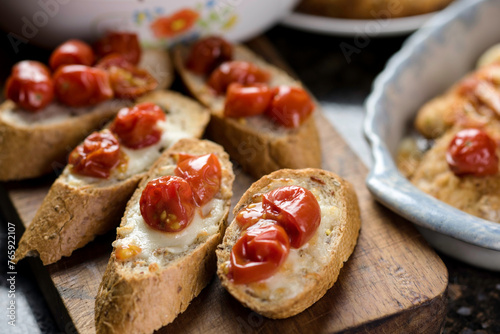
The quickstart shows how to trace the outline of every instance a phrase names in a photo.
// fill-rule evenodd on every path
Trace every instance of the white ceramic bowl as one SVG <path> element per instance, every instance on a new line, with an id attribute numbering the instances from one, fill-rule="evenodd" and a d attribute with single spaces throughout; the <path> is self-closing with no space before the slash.
<path id="1" fill-rule="evenodd" d="M 500 41 L 500 0 L 469 0 L 456 3 L 435 16 L 426 26 L 410 37 L 402 48 L 388 63 L 386 68 L 375 81 L 373 91 L 366 103 L 367 115 L 365 122 L 365 133 L 372 147 L 374 164 L 366 183 L 374 196 L 383 204 L 413 222 L 430 244 L 444 253 L 468 263 L 492 270 L 500 271 L 500 224 L 491 222 L 469 215 L 431 197 L 416 188 L 398 172 L 394 162 L 394 158 L 398 145 L 407 130 L 411 125 L 420 106 L 433 97 L 442 93 L 456 81 L 473 69 L 478 58 L 486 49 Z"/>
<path id="2" fill-rule="evenodd" d="M 167 46 L 180 40 L 193 39 L 205 34 L 220 34 L 232 41 L 242 41 L 257 35 L 289 13 L 299 0 L 132 0 L 39 0 L 35 1 L 8 1 L 0 6 L 0 25 L 14 43 L 28 42 L 47 47 L 53 47 L 70 38 L 78 38 L 86 40 L 94 40 L 106 30 L 125 30 L 137 32 L 145 45 L 160 46 Z"/>

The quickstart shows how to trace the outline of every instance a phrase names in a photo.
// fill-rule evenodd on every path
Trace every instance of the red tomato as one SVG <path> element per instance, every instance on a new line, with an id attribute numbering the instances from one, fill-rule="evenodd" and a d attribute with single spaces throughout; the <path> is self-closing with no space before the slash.
<path id="1" fill-rule="evenodd" d="M 115 53 L 107 56 L 100 60 L 96 66 L 98 68 L 105 70 L 109 73 L 111 85 L 116 97 L 130 99 L 136 98 L 146 93 L 155 89 L 158 85 L 157 80 L 146 70 L 137 68 L 137 67 L 129 62 L 121 55 Z"/>
<path id="2" fill-rule="evenodd" d="M 276 273 L 281 265 L 286 259 L 289 253 L 290 247 L 289 239 L 284 229 L 280 226 L 273 223 L 263 223 L 265 224 L 255 225 L 247 229 L 246 233 L 241 236 L 232 248 L 230 256 L 230 264 L 228 276 L 235 284 L 246 284 L 266 279 Z"/>
<path id="3" fill-rule="evenodd" d="M 194 217 L 196 205 L 194 201 L 191 186 L 183 179 L 176 176 L 163 176 L 149 182 L 143 191 L 140 200 L 140 210 L 145 222 L 151 227 L 158 230 L 166 232 L 178 232 L 187 227 Z"/>
<path id="4" fill-rule="evenodd" d="M 193 72 L 200 75 L 207 75 L 213 71 L 220 63 L 231 60 L 232 58 L 233 49 L 232 45 L 220 37 L 212 36 L 199 40 L 192 46 L 186 62 L 186 67 Z"/>
<path id="5" fill-rule="evenodd" d="M 263 70 L 251 63 L 243 61 L 231 61 L 223 63 L 212 72 L 207 83 L 217 94 L 224 94 L 231 83 L 235 82 L 246 85 L 256 83 L 265 83 L 269 81 L 270 76 L 268 72 Z"/>
<path id="6" fill-rule="evenodd" d="M 281 125 L 288 128 L 294 128 L 298 127 L 307 119 L 314 109 L 314 104 L 306 91 L 299 87 L 279 86 L 274 89 L 274 95 L 267 113 L 270 118 Z"/>
<path id="7" fill-rule="evenodd" d="M 200 156 L 180 155 L 175 171 L 175 175 L 184 179 L 188 182 L 192 189 L 195 202 L 200 206 L 204 205 L 212 199 L 219 191 L 221 182 L 221 167 L 218 158 L 214 153 Z"/>
<path id="8" fill-rule="evenodd" d="M 50 67 L 55 71 L 59 67 L 65 65 L 79 64 L 83 65 L 90 66 L 94 64 L 95 58 L 94 53 L 90 45 L 80 40 L 72 39 L 62 44 L 55 49 L 52 53 L 49 60 Z"/>
<path id="9" fill-rule="evenodd" d="M 238 83 L 231 83 L 227 90 L 224 111 L 224 117 L 242 117 L 253 116 L 264 113 L 269 106 L 272 98 L 272 90 L 265 84 L 256 83 L 248 86 L 244 86 Z"/>
<path id="10" fill-rule="evenodd" d="M 266 213 L 266 218 L 274 219 L 280 225 L 285 229 L 290 238 L 290 243 L 292 247 L 299 248 L 307 242 L 314 234 L 319 226 L 321 219 L 321 212 L 320 207 L 314 195 L 307 189 L 297 186 L 284 186 L 276 189 L 268 193 L 263 195 L 263 207 Z"/>
<path id="11" fill-rule="evenodd" d="M 95 43 L 94 48 L 96 53 L 99 58 L 103 57 L 112 53 L 117 53 L 121 55 L 129 62 L 135 65 L 138 65 L 141 55 L 141 48 L 139 42 L 138 37 L 135 33 L 123 32 L 111 32 Z"/>
<path id="12" fill-rule="evenodd" d="M 481 130 L 477 129 L 465 129 L 457 133 L 450 143 L 446 156 L 447 161 L 450 168 L 457 176 L 469 175 L 480 176 L 494 175 L 498 173 L 498 167 L 499 159 L 496 152 L 497 146 L 495 142 L 488 134 Z"/>
<path id="13" fill-rule="evenodd" d="M 110 130 L 116 134 L 122 144 L 131 149 L 138 149 L 150 146 L 158 142 L 161 138 L 163 132 L 157 125 L 158 121 L 165 121 L 165 114 L 160 107 L 152 103 L 145 102 L 137 105 L 131 108 L 124 108 L 120 110 L 110 126 Z"/>
<path id="14" fill-rule="evenodd" d="M 112 169 L 118 165 L 120 161 L 120 148 L 119 143 L 115 136 L 108 130 L 104 130 L 101 132 L 95 132 L 88 136 L 84 141 L 84 143 L 78 146 L 70 153 L 68 161 L 69 164 L 73 165 L 72 170 L 74 173 L 86 176 L 90 176 L 100 178 L 108 178 Z"/>
<path id="15" fill-rule="evenodd" d="M 21 61 L 14 66 L 11 74 L 7 80 L 6 84 L 5 93 L 7 98 L 13 101 L 22 108 L 31 111 L 37 111 L 42 109 L 51 103 L 54 97 L 54 86 L 53 81 L 50 75 L 50 70 L 42 63 L 35 61 Z"/>
<path id="16" fill-rule="evenodd" d="M 109 99 L 113 97 L 113 91 L 110 82 L 108 72 L 97 68 L 80 65 L 66 65 L 58 68 L 53 77 L 54 81 L 55 93 L 60 102 L 69 106 L 78 107 L 94 105 Z"/>
<path id="17" fill-rule="evenodd" d="M 265 213 L 261 202 L 256 202 L 258 203 L 253 203 L 249 205 L 245 208 L 239 211 L 235 218 L 238 224 L 242 229 L 246 229 L 251 226 L 255 224 L 260 220 L 264 218 Z"/>

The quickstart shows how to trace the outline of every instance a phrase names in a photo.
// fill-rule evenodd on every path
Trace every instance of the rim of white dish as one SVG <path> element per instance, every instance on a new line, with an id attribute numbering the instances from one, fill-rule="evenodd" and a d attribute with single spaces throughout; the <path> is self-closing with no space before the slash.
<path id="1" fill-rule="evenodd" d="M 361 35 L 372 37 L 381 37 L 403 35 L 413 32 L 422 26 L 438 12 L 398 18 L 360 19 L 351 19 L 333 18 L 295 12 L 293 12 L 284 18 L 280 23 L 286 26 L 317 33 L 345 36 L 347 37 Z"/>
<path id="2" fill-rule="evenodd" d="M 372 92 L 365 102 L 366 114 L 363 129 L 372 149 L 373 166 L 367 179 L 367 184 L 374 196 L 382 203 L 397 213 L 418 225 L 436 232 L 441 233 L 456 239 L 491 250 L 500 251 L 500 224 L 492 222 L 470 215 L 428 195 L 414 186 L 400 174 L 395 165 L 391 154 L 377 133 L 375 127 L 379 101 L 383 99 L 385 87 L 418 46 L 435 33 L 443 29 L 459 16 L 486 0 L 472 0 L 468 1 L 459 1 L 453 4 L 446 10 L 436 15 L 419 30 L 406 40 L 401 50 L 390 58 L 383 72 L 378 75 L 373 84 Z M 390 182 L 396 182 L 404 187 L 411 186 L 411 195 L 418 196 L 419 206 L 415 207 L 408 206 L 403 208 L 399 206 L 398 198 L 409 195 L 404 193 L 399 189 L 391 189 L 393 194 L 388 194 L 383 188 L 388 186 Z M 473 226 L 485 227 L 489 230 L 494 232 L 495 235 L 471 233 L 464 233 L 463 226 L 467 224 L 473 232 Z M 454 221 L 456 219 L 464 224 L 449 224 L 443 223 L 443 219 Z M 436 213 L 444 211 L 446 215 Z M 425 206 L 427 210 L 420 210 Z M 436 209 L 434 213 L 429 209 Z"/>

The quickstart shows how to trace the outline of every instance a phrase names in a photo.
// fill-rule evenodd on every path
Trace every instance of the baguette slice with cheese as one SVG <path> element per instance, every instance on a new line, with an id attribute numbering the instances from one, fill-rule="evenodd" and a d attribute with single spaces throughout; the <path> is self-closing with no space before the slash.
<path id="1" fill-rule="evenodd" d="M 220 146 L 211 142 L 192 139 L 183 139 L 166 151 L 153 167 L 136 191 L 128 204 L 120 226 L 117 230 L 117 239 L 113 244 L 114 248 L 96 298 L 95 315 L 96 332 L 100 334 L 107 333 L 149 333 L 173 321 L 177 315 L 185 310 L 191 301 L 208 283 L 215 272 L 215 249 L 222 239 L 230 206 L 230 202 L 234 177 L 229 157 Z M 145 187 L 150 180 L 166 175 L 173 175 L 179 153 L 198 155 L 213 153 L 218 157 L 222 170 L 221 188 L 212 200 L 202 207 L 203 218 L 198 212 L 191 223 L 183 230 L 174 234 L 157 231 L 146 225 L 140 213 L 139 200 Z M 142 252 L 129 260 L 117 260 L 116 254 L 117 248 L 129 245 L 140 246 Z"/>
<path id="2" fill-rule="evenodd" d="M 235 284 L 227 276 L 232 248 L 240 236 L 242 231 L 235 219 L 229 226 L 222 243 L 217 250 L 217 273 L 223 286 L 239 301 L 256 312 L 270 318 L 287 318 L 303 311 L 321 298 L 337 279 L 341 269 L 353 251 L 356 244 L 361 222 L 357 197 L 352 185 L 332 172 L 316 169 L 305 169 L 301 170 L 280 170 L 262 178 L 253 184 L 245 193 L 235 207 L 233 212 L 235 216 L 241 210 L 261 199 L 261 195 L 280 187 L 293 185 L 303 187 L 312 192 L 318 201 L 321 212 L 321 219 L 319 227 L 311 239 L 298 249 L 291 248 L 288 257 L 273 276 L 264 280 L 247 284 Z"/>
<path id="3" fill-rule="evenodd" d="M 216 96 L 205 82 L 206 78 L 189 71 L 184 65 L 189 53 L 189 48 L 178 45 L 173 52 L 173 62 L 183 81 L 192 94 L 203 104 L 211 109 L 212 116 L 207 131 L 209 137 L 223 146 L 233 159 L 240 164 L 243 169 L 254 177 L 260 177 L 281 168 L 292 168 L 321 167 L 321 152 L 319 139 L 313 114 L 299 127 L 295 129 L 288 129 L 279 125 L 262 115 L 244 118 L 228 118 L 223 115 L 225 96 Z M 233 59 L 251 62 L 270 73 L 270 86 L 284 85 L 302 87 L 301 83 L 293 79 L 285 72 L 269 64 L 244 46 L 234 44 Z"/>
<path id="4" fill-rule="evenodd" d="M 39 255 L 45 265 L 56 262 L 63 256 L 70 256 L 73 251 L 84 246 L 98 235 L 106 232 L 117 226 L 125 208 L 126 203 L 142 178 L 164 149 L 175 143 L 178 139 L 188 137 L 201 137 L 209 120 L 209 112 L 198 103 L 177 93 L 169 91 L 154 91 L 140 98 L 137 102 L 151 102 L 160 106 L 166 113 L 165 131 L 160 142 L 152 146 L 137 150 L 122 148 L 128 157 L 128 168 L 124 171 L 116 172 L 107 179 L 101 179 L 76 175 L 71 172 L 71 166 L 67 166 L 51 187 L 49 191 L 28 228 L 21 239 L 14 260 L 18 261 L 26 256 L 34 256 Z"/>
<path id="5" fill-rule="evenodd" d="M 122 99 L 113 99 L 91 107 L 74 108 L 57 103 L 52 103 L 44 109 L 35 113 L 23 110 L 12 101 L 8 100 L 0 105 L 0 181 L 17 180 L 38 177 L 58 169 L 62 166 L 67 154 L 91 132 L 105 125 L 121 108 L 132 105 L 133 101 Z M 154 49 L 144 49 L 139 67 L 146 69 L 158 80 L 158 89 L 166 89 L 172 83 L 172 67 L 168 53 L 162 50 Z"/>

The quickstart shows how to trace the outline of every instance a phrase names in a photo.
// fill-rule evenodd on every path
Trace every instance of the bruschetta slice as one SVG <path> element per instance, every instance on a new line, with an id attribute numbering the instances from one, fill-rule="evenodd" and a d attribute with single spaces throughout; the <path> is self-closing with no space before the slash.
<path id="1" fill-rule="evenodd" d="M 217 273 L 223 286 L 239 301 L 256 312 L 270 318 L 287 318 L 303 311 L 321 298 L 337 279 L 341 269 L 353 251 L 356 244 L 361 222 L 357 197 L 352 185 L 332 172 L 316 169 L 307 169 L 297 170 L 283 169 L 265 176 L 253 184 L 245 193 L 235 207 L 234 212 L 235 218 L 226 231 L 223 242 L 217 249 Z"/>
<path id="2" fill-rule="evenodd" d="M 182 139 L 164 153 L 151 169 L 130 200 L 117 232 L 117 239 L 96 298 L 95 315 L 96 332 L 100 334 L 107 333 L 149 333 L 173 321 L 179 313 L 183 312 L 210 280 L 215 272 L 215 249 L 222 239 L 226 226 L 226 221 L 229 211 L 234 177 L 229 157 L 220 146 L 212 142 L 193 139 Z"/>
<path id="3" fill-rule="evenodd" d="M 11 99 L 0 104 L 0 181 L 18 180 L 37 177 L 58 170 L 63 166 L 68 153 L 92 131 L 100 128 L 113 118 L 120 109 L 134 104 L 134 99 L 128 98 L 116 98 L 86 106 L 72 106 L 59 101 L 55 101 L 34 112 L 27 109 L 20 103 L 14 103 Z M 173 78 L 173 68 L 168 54 L 165 50 L 153 49 L 143 49 L 138 67 L 140 76 L 146 69 L 157 81 L 157 89 L 165 89 L 170 86 Z M 72 91 L 67 99 L 70 104 L 77 98 Z M 56 58 L 51 57 L 51 62 L 53 65 Z M 19 89 L 15 86 L 12 90 Z"/>
<path id="4" fill-rule="evenodd" d="M 293 79 L 285 72 L 268 63 L 242 45 L 229 45 L 226 41 L 216 42 L 219 37 L 209 37 L 190 47 L 180 45 L 173 50 L 173 59 L 174 65 L 192 95 L 211 110 L 212 116 L 207 132 L 208 137 L 221 144 L 234 160 L 247 172 L 255 177 L 259 177 L 281 168 L 321 167 L 321 155 L 319 139 L 314 118 L 310 113 L 314 110 L 315 104 L 302 87 L 301 83 Z M 301 116 L 290 117 L 286 114 L 270 115 L 269 110 L 275 110 L 265 104 L 271 105 L 284 91 L 291 91 L 299 97 L 295 101 L 304 104 L 299 107 Z M 207 49 L 211 52 L 218 47 L 219 51 L 213 53 L 221 55 L 218 60 L 227 61 L 218 67 L 199 65 L 204 63 L 203 59 L 191 59 L 202 56 L 193 56 L 192 52 L 195 47 L 200 50 L 198 54 L 205 54 Z M 237 83 L 245 85 L 256 83 L 243 98 L 237 96 L 248 87 L 238 87 Z M 250 96 L 255 89 L 265 91 L 255 98 Z M 230 91 L 238 91 L 234 100 Z M 295 107 L 287 106 L 283 108 L 287 112 Z M 293 124 L 288 120 L 292 118 L 299 121 Z M 227 67 L 231 73 L 227 76 L 221 73 L 227 73 Z M 227 109 L 229 104 L 233 105 L 232 110 Z M 261 83 L 265 83 L 265 87 L 259 87 Z M 230 98 L 235 103 L 227 103 Z M 284 125 L 279 121 L 285 119 Z M 212 80 L 212 86 L 207 83 Z"/>
<path id="5" fill-rule="evenodd" d="M 73 251 L 84 246 L 98 235 L 106 232 L 117 226 L 126 204 L 139 182 L 162 152 L 181 138 L 192 137 L 201 137 L 210 118 L 208 110 L 195 101 L 171 91 L 154 91 L 140 98 L 136 107 L 122 109 L 109 127 L 90 136 L 70 154 L 69 163 L 51 187 L 34 218 L 19 242 L 14 261 L 18 261 L 26 256 L 39 256 L 45 265 L 56 262 L 63 256 L 70 256 Z M 153 111 L 162 115 L 152 117 Z"/>

